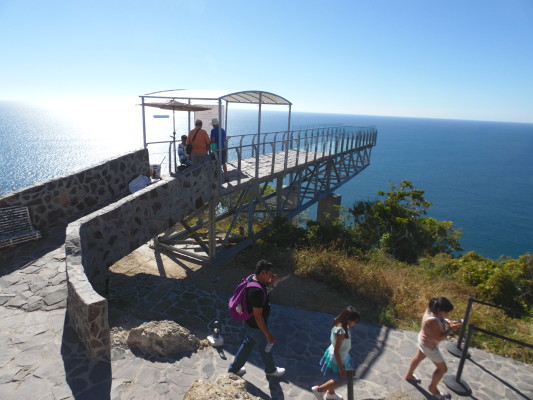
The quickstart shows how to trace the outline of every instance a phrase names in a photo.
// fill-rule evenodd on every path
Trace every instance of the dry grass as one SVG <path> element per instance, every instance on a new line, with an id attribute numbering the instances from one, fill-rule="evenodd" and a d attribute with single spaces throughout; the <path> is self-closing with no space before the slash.
<path id="1" fill-rule="evenodd" d="M 354 300 L 355 305 L 361 309 L 366 320 L 408 330 L 418 330 L 420 326 L 420 317 L 431 297 L 444 296 L 452 300 L 456 309 L 449 315 L 451 319 L 463 318 L 469 297 L 481 298 L 475 289 L 464 285 L 454 279 L 444 275 L 437 276 L 423 267 L 405 264 L 378 253 L 364 260 L 348 256 L 342 252 L 324 249 L 300 249 L 294 253 L 295 266 L 294 274 L 326 283 L 334 292 L 348 292 Z M 511 318 L 504 311 L 475 303 L 470 322 L 483 329 L 531 344 L 533 335 L 533 325 L 530 318 Z M 476 332 L 473 338 L 473 345 L 478 348 L 529 363 L 533 363 L 533 351 L 506 341 Z"/>
<path id="2" fill-rule="evenodd" d="M 240 253 L 225 265 L 209 268 L 184 262 L 171 255 L 152 250 L 143 246 L 113 266 L 110 270 L 118 275 L 132 275 L 140 273 L 151 274 L 174 279 L 186 279 L 202 288 L 229 295 L 244 276 L 253 272 L 256 261 L 264 257 L 273 263 L 279 280 L 272 294 L 272 302 L 335 315 L 347 305 L 353 305 L 360 311 L 365 322 L 376 323 L 413 331 L 419 330 L 421 315 L 431 297 L 442 296 L 450 298 L 456 307 L 450 316 L 453 320 L 463 318 L 469 297 L 480 298 L 473 288 L 465 286 L 453 279 L 424 267 L 404 264 L 379 253 L 364 259 L 350 257 L 339 251 L 317 248 L 293 250 L 280 249 L 268 244 L 257 244 Z M 518 319 L 510 317 L 500 310 L 475 303 L 470 321 L 483 328 L 530 344 L 533 336 L 533 325 L 530 319 Z M 475 333 L 473 346 L 486 351 L 510 357 L 523 362 L 533 363 L 533 351 L 490 337 Z"/>

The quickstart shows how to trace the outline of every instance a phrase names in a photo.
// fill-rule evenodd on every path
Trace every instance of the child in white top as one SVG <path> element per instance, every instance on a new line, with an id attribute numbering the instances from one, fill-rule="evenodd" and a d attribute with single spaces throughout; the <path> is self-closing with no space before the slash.
<path id="1" fill-rule="evenodd" d="M 437 367 L 432 376 L 432 379 L 428 389 L 435 399 L 439 400 L 448 398 L 450 394 L 438 392 L 437 385 L 447 371 L 447 367 L 443 357 L 437 345 L 452 332 L 451 331 L 456 330 L 461 324 L 461 322 L 450 321 L 450 328 L 446 329 L 445 320 L 444 318 L 447 313 L 453 310 L 454 306 L 447 298 L 443 297 L 431 299 L 422 319 L 421 329 L 418 336 L 418 349 L 416 354 L 411 361 L 408 372 L 405 377 L 407 381 L 418 384 L 422 381 L 414 374 L 415 369 L 424 358 L 429 358 Z"/>

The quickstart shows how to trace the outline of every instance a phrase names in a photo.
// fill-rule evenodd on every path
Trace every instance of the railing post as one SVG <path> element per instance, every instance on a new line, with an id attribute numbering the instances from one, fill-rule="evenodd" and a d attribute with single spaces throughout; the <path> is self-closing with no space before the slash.
<path id="1" fill-rule="evenodd" d="M 346 370 L 347 376 L 347 384 L 348 396 L 348 400 L 354 400 L 354 393 L 353 386 L 355 373 L 355 369 L 350 368 Z"/>
<path id="2" fill-rule="evenodd" d="M 465 361 L 467 357 L 468 350 L 470 343 L 472 334 L 475 328 L 475 324 L 469 324 L 469 327 L 464 347 L 462 353 L 456 376 L 450 375 L 446 375 L 443 380 L 444 384 L 451 390 L 452 390 L 459 395 L 468 396 L 473 392 L 469 386 L 461 377 Z"/>
<path id="3" fill-rule="evenodd" d="M 256 152 L 255 167 L 255 178 L 257 179 L 259 176 L 259 158 L 260 148 L 260 144 L 256 144 L 258 145 L 254 146 L 254 151 Z"/>
<path id="4" fill-rule="evenodd" d="M 457 357 L 462 357 L 462 350 L 461 346 L 464 336 L 466 328 L 468 324 L 473 302 L 474 302 L 474 298 L 470 297 L 468 303 L 463 320 L 457 342 L 455 343 L 451 342 L 446 344 L 446 348 L 448 352 Z M 466 357 L 471 357 L 468 353 Z"/>
<path id="5" fill-rule="evenodd" d="M 288 169 L 287 168 L 288 162 L 289 144 L 290 136 L 290 132 L 287 132 L 286 138 L 284 141 L 285 152 L 284 159 L 284 170 Z"/>

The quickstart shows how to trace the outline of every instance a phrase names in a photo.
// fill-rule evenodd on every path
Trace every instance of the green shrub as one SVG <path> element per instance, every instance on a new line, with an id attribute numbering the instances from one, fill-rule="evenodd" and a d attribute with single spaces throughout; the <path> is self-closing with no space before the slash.
<path id="1" fill-rule="evenodd" d="M 305 229 L 291 224 L 289 220 L 283 217 L 276 216 L 269 226 L 265 235 L 263 236 L 262 241 L 282 248 L 293 248 L 303 244 L 306 242 L 307 233 Z"/>
<path id="2" fill-rule="evenodd" d="M 389 192 L 378 191 L 379 198 L 374 201 L 359 201 L 349 211 L 353 219 L 353 225 L 352 234 L 355 245 L 364 251 L 368 251 L 378 248 L 386 252 L 402 262 L 416 263 L 421 256 L 432 256 L 443 252 L 451 254 L 461 249 L 459 242 L 461 232 L 455 229 L 452 222 L 446 221 L 440 221 L 425 216 L 427 209 L 432 204 L 423 198 L 424 191 L 415 188 L 409 180 L 403 180 L 399 186 L 392 185 Z"/>
<path id="3" fill-rule="evenodd" d="M 533 304 L 533 255 L 529 254 L 523 255 L 518 260 L 507 258 L 497 261 L 485 258 L 474 252 L 470 252 L 449 263 L 448 271 L 454 271 L 457 278 L 463 283 L 477 288 L 486 299 L 517 312 L 531 311 Z"/>

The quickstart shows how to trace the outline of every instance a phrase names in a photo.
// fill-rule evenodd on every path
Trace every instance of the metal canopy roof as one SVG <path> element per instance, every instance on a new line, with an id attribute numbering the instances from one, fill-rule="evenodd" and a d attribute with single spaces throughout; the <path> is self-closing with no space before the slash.
<path id="1" fill-rule="evenodd" d="M 237 91 L 217 90 L 201 90 L 178 89 L 148 93 L 139 97 L 167 98 L 176 99 L 201 100 L 208 100 L 225 101 L 231 103 L 264 104 L 291 105 L 293 104 L 286 99 L 278 95 L 269 92 L 254 90 Z"/>

